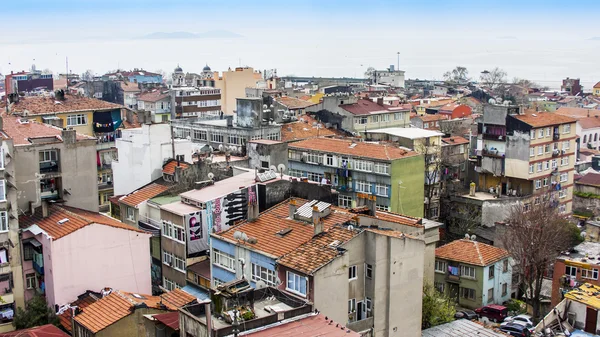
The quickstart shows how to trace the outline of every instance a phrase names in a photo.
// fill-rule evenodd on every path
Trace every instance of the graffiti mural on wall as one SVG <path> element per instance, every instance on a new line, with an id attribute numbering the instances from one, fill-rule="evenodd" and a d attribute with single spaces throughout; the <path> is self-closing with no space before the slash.
<path id="1" fill-rule="evenodd" d="M 206 234 L 208 233 L 206 211 L 199 211 L 197 212 L 191 213 L 185 216 L 184 220 L 188 234 L 187 237 L 187 246 L 188 254 L 191 254 L 210 249 L 209 248 L 208 238 Z"/>
<path id="2" fill-rule="evenodd" d="M 228 229 L 237 222 L 242 220 L 246 220 L 248 216 L 248 208 L 258 205 L 257 190 L 256 184 L 252 186 L 238 190 L 223 197 L 217 198 L 207 203 L 206 207 L 207 216 L 206 218 L 209 225 L 208 231 L 211 233 L 217 233 Z"/>

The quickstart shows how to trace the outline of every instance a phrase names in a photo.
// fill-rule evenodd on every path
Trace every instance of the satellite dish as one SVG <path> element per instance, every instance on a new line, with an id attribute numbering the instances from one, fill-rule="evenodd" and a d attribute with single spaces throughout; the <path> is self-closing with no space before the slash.
<path id="1" fill-rule="evenodd" d="M 248 240 L 248 237 L 246 233 L 242 232 L 241 233 L 241 240 L 246 241 Z"/>
<path id="2" fill-rule="evenodd" d="M 489 104 L 496 104 L 496 100 L 494 98 L 490 98 L 488 101 Z"/>
<path id="3" fill-rule="evenodd" d="M 352 225 L 348 225 L 347 229 L 351 231 L 352 230 L 354 229 L 354 226 Z"/>
<path id="4" fill-rule="evenodd" d="M 242 147 L 238 147 L 237 150 L 238 153 L 242 153 Z"/>
<path id="5" fill-rule="evenodd" d="M 212 180 L 214 178 L 214 174 L 211 172 L 208 173 L 208 178 Z"/>
<path id="6" fill-rule="evenodd" d="M 223 151 L 223 147 L 224 148 L 222 144 L 221 143 L 218 147 L 219 150 L 222 151 Z"/>
<path id="7" fill-rule="evenodd" d="M 469 234 L 465 234 L 465 239 L 469 239 L 470 238 Z"/>
<path id="8" fill-rule="evenodd" d="M 262 289 L 267 287 L 265 286 L 267 286 L 265 282 L 261 280 L 260 280 L 256 282 L 255 289 Z"/>
<path id="9" fill-rule="evenodd" d="M 286 166 L 284 164 L 280 164 L 277 166 L 277 170 L 280 172 L 282 172 L 286 170 Z"/>
<path id="10" fill-rule="evenodd" d="M 472 241 L 475 241 L 476 240 L 476 236 L 474 235 L 472 235 L 471 238 Z"/>
<path id="11" fill-rule="evenodd" d="M 277 171 L 277 167 L 275 165 L 271 165 L 270 168 L 271 171 Z"/>
<path id="12" fill-rule="evenodd" d="M 243 233 L 239 231 L 235 231 L 233 235 L 234 239 L 239 240 L 241 239 L 241 234 Z"/>

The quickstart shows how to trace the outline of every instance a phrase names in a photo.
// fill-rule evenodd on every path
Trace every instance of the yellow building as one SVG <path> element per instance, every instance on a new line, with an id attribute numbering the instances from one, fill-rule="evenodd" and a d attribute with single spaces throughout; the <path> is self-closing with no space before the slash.
<path id="1" fill-rule="evenodd" d="M 250 87 L 255 87 L 257 82 L 261 79 L 260 73 L 254 71 L 254 69 L 250 67 L 238 67 L 233 70 L 224 71 L 220 77 L 216 71 L 214 74 L 215 88 L 221 89 L 221 105 L 222 111 L 226 114 L 232 114 L 236 108 L 236 98 L 246 98 L 245 88 Z"/>
<path id="2" fill-rule="evenodd" d="M 600 82 L 599 82 L 595 84 L 593 88 L 592 94 L 595 96 L 600 96 Z"/>
<path id="3" fill-rule="evenodd" d="M 78 133 L 97 138 L 98 184 L 98 200 L 101 212 L 107 210 L 109 203 L 108 198 L 113 195 L 111 161 L 117 158 L 115 139 L 119 136 L 121 127 L 125 114 L 125 106 L 92 98 L 69 95 L 58 95 L 55 97 L 45 97 L 41 96 L 29 97 L 23 97 L 16 101 L 9 104 L 9 113 L 40 122 L 63 128 L 72 128 Z"/>

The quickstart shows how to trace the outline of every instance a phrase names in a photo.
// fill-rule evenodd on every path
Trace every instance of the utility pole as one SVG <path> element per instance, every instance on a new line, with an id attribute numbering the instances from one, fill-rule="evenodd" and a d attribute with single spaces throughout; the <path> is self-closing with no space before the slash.
<path id="1" fill-rule="evenodd" d="M 397 69 L 395 70 L 399 71 L 400 70 L 399 67 L 400 69 L 399 64 L 399 60 L 400 52 L 397 52 Z"/>
<path id="2" fill-rule="evenodd" d="M 174 130 L 173 126 L 172 121 L 169 122 L 170 126 L 171 138 L 172 156 L 173 160 L 174 159 L 176 158 L 175 151 L 174 134 Z"/>
<path id="3" fill-rule="evenodd" d="M 69 81 L 69 77 L 68 60 L 68 56 L 66 56 L 66 84 L 67 82 L 66 86 L 66 90 L 68 93 Z"/>

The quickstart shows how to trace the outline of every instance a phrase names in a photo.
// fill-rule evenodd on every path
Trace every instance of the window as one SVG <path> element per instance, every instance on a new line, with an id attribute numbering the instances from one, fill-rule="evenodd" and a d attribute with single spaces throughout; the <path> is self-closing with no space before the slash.
<path id="1" fill-rule="evenodd" d="M 444 293 L 445 287 L 445 283 L 441 282 L 434 282 L 434 286 L 440 293 Z"/>
<path id="2" fill-rule="evenodd" d="M 429 128 L 429 123 L 424 123 L 424 127 L 425 129 Z"/>
<path id="3" fill-rule="evenodd" d="M 355 187 L 357 192 L 367 193 L 371 193 L 371 184 L 367 182 L 363 181 L 356 181 L 355 183 Z"/>
<path id="4" fill-rule="evenodd" d="M 373 171 L 373 162 L 361 160 L 355 160 L 354 163 L 354 169 L 357 170 L 369 172 Z"/>
<path id="5" fill-rule="evenodd" d="M 387 197 L 388 195 L 389 188 L 388 185 L 382 185 L 376 184 L 375 186 L 376 190 L 376 194 L 380 196 L 384 196 Z"/>
<path id="6" fill-rule="evenodd" d="M 389 174 L 390 165 L 385 163 L 375 163 L 374 166 L 374 171 L 375 173 L 384 174 Z"/>
<path id="7" fill-rule="evenodd" d="M 8 232 L 9 229 L 8 216 L 6 211 L 1 211 L 0 214 L 0 232 Z"/>
<path id="8" fill-rule="evenodd" d="M 212 142 L 223 143 L 224 139 L 224 136 L 221 134 L 216 133 L 212 133 L 211 136 L 211 138 Z"/>
<path id="9" fill-rule="evenodd" d="M 566 266 L 565 269 L 565 274 L 568 276 L 576 277 L 577 275 L 577 268 L 572 266 Z"/>
<path id="10" fill-rule="evenodd" d="M 275 286 L 276 284 L 276 278 L 275 271 L 266 268 L 257 264 L 252 263 L 252 280 L 256 282 L 258 281 L 262 281 L 266 283 L 267 285 L 271 286 Z"/>
<path id="11" fill-rule="evenodd" d="M 402 118 L 402 113 L 400 113 L 396 112 L 395 114 L 394 112 L 394 119 L 395 121 L 403 119 Z"/>
<path id="12" fill-rule="evenodd" d="M 356 299 L 350 299 L 348 302 L 348 313 L 354 313 L 356 310 Z"/>
<path id="13" fill-rule="evenodd" d="M 353 280 L 357 278 L 357 267 L 355 264 L 354 266 L 350 266 L 348 270 L 349 270 L 348 274 L 349 280 Z"/>
<path id="14" fill-rule="evenodd" d="M 598 269 L 582 269 L 581 272 L 581 276 L 582 278 L 586 278 L 596 280 L 598 279 Z"/>
<path id="15" fill-rule="evenodd" d="M 461 297 L 466 299 L 475 300 L 475 290 L 470 288 L 465 288 L 461 287 L 460 289 L 460 293 Z"/>
<path id="16" fill-rule="evenodd" d="M 566 211 L 566 206 L 565 204 L 561 204 L 560 206 L 559 204 L 558 211 L 560 213 L 565 213 Z"/>
<path id="17" fill-rule="evenodd" d="M 203 140 L 207 140 L 207 132 L 202 130 L 193 130 L 193 137 L 194 139 Z"/>
<path id="18" fill-rule="evenodd" d="M 225 269 L 227 269 L 231 271 L 235 271 L 235 258 L 234 256 L 218 250 L 214 249 L 213 250 L 214 260 L 214 264 Z"/>
<path id="19" fill-rule="evenodd" d="M 39 161 L 40 163 L 47 162 L 56 162 L 57 160 L 57 151 L 55 150 L 47 150 L 43 151 L 40 151 L 39 154 Z"/>
<path id="20" fill-rule="evenodd" d="M 0 148 L 0 170 L 5 168 L 4 149 L 2 148 Z"/>
<path id="21" fill-rule="evenodd" d="M 432 218 L 437 218 L 439 215 L 439 208 L 437 207 L 431 207 L 429 211 L 429 217 Z"/>
<path id="22" fill-rule="evenodd" d="M 564 172 L 560 174 L 560 182 L 566 182 L 568 179 L 568 173 L 566 172 Z"/>
<path id="23" fill-rule="evenodd" d="M 545 161 L 544 163 L 543 161 L 544 169 L 545 170 L 549 170 L 550 168 L 550 161 Z"/>
<path id="24" fill-rule="evenodd" d="M 216 287 L 225 283 L 226 283 L 226 282 L 222 280 L 217 278 L 213 278 L 213 287 Z"/>
<path id="25" fill-rule="evenodd" d="M 565 166 L 569 165 L 569 162 L 568 157 L 562 157 L 561 160 L 561 166 Z"/>
<path id="26" fill-rule="evenodd" d="M 508 291 L 507 283 L 503 283 L 502 286 L 502 296 L 506 296 L 508 293 L 507 289 Z"/>
<path id="27" fill-rule="evenodd" d="M 542 155 L 543 153 L 543 146 L 538 146 L 538 155 Z"/>
<path id="28" fill-rule="evenodd" d="M 537 172 L 541 172 L 542 170 L 542 162 L 538 162 L 537 165 Z"/>
<path id="29" fill-rule="evenodd" d="M 316 164 L 321 164 L 323 159 L 322 155 L 317 153 L 308 153 L 307 157 L 306 158 L 306 162 Z"/>
<path id="30" fill-rule="evenodd" d="M 495 266 L 493 265 L 489 267 L 488 273 L 488 277 L 489 279 L 493 279 L 494 277 L 495 270 Z"/>
<path id="31" fill-rule="evenodd" d="M 534 173 L 534 164 L 530 164 L 529 167 L 529 171 L 530 175 L 532 173 Z"/>
<path id="32" fill-rule="evenodd" d="M 527 212 L 531 210 L 531 203 L 525 203 L 524 206 L 524 211 Z"/>
<path id="33" fill-rule="evenodd" d="M 307 172 L 307 176 L 308 180 L 315 182 L 319 182 L 320 183 L 323 177 L 321 174 L 311 172 Z"/>
<path id="34" fill-rule="evenodd" d="M 557 160 L 555 159 L 553 159 L 551 164 L 551 168 L 554 169 L 558 167 L 557 162 Z"/>
<path id="35" fill-rule="evenodd" d="M 489 290 L 488 288 L 488 300 L 487 298 L 488 303 L 493 302 L 494 300 L 494 288 L 490 288 Z"/>
<path id="36" fill-rule="evenodd" d="M 530 139 L 533 139 L 531 140 L 535 139 L 535 130 L 530 130 Z"/>
<path id="37" fill-rule="evenodd" d="M 588 142 L 587 141 L 587 135 L 584 135 L 583 142 L 584 143 Z"/>
<path id="38" fill-rule="evenodd" d="M 174 256 L 174 268 L 177 269 L 177 270 L 185 273 L 186 271 L 186 264 L 185 260 L 175 255 Z"/>
<path id="39" fill-rule="evenodd" d="M 280 134 L 278 133 L 270 133 L 268 134 L 267 135 L 267 140 L 279 140 L 280 138 Z"/>
<path id="40" fill-rule="evenodd" d="M 127 207 L 126 215 L 127 219 L 127 220 L 134 221 L 135 217 L 135 209 L 132 207 Z"/>
<path id="41" fill-rule="evenodd" d="M 297 151 L 289 150 L 288 153 L 288 158 L 293 160 L 297 160 L 298 161 L 302 159 L 302 153 Z M 252 139 L 254 140 L 254 136 Z"/>
<path id="42" fill-rule="evenodd" d="M 368 264 L 365 264 L 365 277 L 369 279 L 372 279 L 373 274 L 372 265 Z"/>
<path id="43" fill-rule="evenodd" d="M 173 264 L 173 256 L 170 252 L 164 251 L 163 252 L 163 263 L 170 266 Z"/>
<path id="44" fill-rule="evenodd" d="M 551 148 L 550 145 L 551 144 L 546 144 L 544 147 L 544 151 L 545 153 L 549 153 Z"/>
<path id="45" fill-rule="evenodd" d="M 543 180 L 543 186 L 546 187 L 549 185 L 549 178 L 547 177 L 546 176 Z"/>
<path id="46" fill-rule="evenodd" d="M 509 266 L 509 262 L 508 260 L 504 260 L 503 263 L 503 273 L 504 273 L 508 272 Z"/>
<path id="47" fill-rule="evenodd" d="M 537 196 L 534 200 L 534 205 L 539 205 L 540 203 L 540 198 L 538 197 Z M 545 178 L 544 180 L 546 180 Z"/>
<path id="48" fill-rule="evenodd" d="M 566 124 L 564 125 L 563 126 L 563 133 L 570 133 L 571 131 L 571 126 L 570 124 Z"/>
<path id="49" fill-rule="evenodd" d="M 287 274 L 287 279 L 286 290 L 298 294 L 302 296 L 306 296 L 307 290 L 307 278 L 288 271 Z"/>
<path id="50" fill-rule="evenodd" d="M 446 262 L 442 261 L 435 260 L 435 271 L 438 272 L 442 273 L 446 273 L 446 266 L 447 266 Z"/>
<path id="51" fill-rule="evenodd" d="M 372 302 L 371 298 L 367 297 L 366 298 L 366 308 L 367 312 L 371 312 L 372 310 Z"/>
<path id="52" fill-rule="evenodd" d="M 542 181 L 540 180 L 535 180 L 535 189 L 540 189 L 542 186 Z"/>
<path id="53" fill-rule="evenodd" d="M 543 129 L 539 129 L 538 132 L 538 138 L 543 138 L 544 136 L 544 131 Z"/>
<path id="54" fill-rule="evenodd" d="M 34 249 L 33 245 L 29 244 L 24 244 L 23 247 L 23 258 L 25 261 L 29 261 L 33 260 Z"/>
<path id="55" fill-rule="evenodd" d="M 475 268 L 473 267 L 461 265 L 460 268 L 461 272 L 461 276 L 469 278 L 475 278 Z"/>
<path id="56" fill-rule="evenodd" d="M 179 285 L 175 282 L 165 277 L 163 277 L 163 287 L 169 291 L 179 288 L 180 288 L 180 285 Z"/>
<path id="57" fill-rule="evenodd" d="M 551 133 L 551 130 L 548 126 L 545 130 L 545 135 L 546 137 L 550 137 Z"/>
<path id="58" fill-rule="evenodd" d="M 381 116 L 381 121 L 384 122 L 389 122 L 390 120 L 390 114 L 384 114 L 382 115 Z"/>
<path id="59" fill-rule="evenodd" d="M 351 208 L 352 206 L 352 197 L 344 195 L 338 195 L 338 205 L 341 207 L 347 208 Z"/>
<path id="60" fill-rule="evenodd" d="M 237 145 L 241 145 L 242 143 L 242 138 L 240 136 L 236 135 L 229 135 L 228 138 L 228 143 L 230 144 Z"/>
<path id="61" fill-rule="evenodd" d="M 327 154 L 325 158 L 326 158 L 326 165 L 331 166 L 335 165 L 334 164 L 334 160 L 332 159 L 334 159 L 333 155 L 329 154 Z"/>
<path id="62" fill-rule="evenodd" d="M 67 126 L 75 126 L 86 125 L 87 123 L 87 118 L 85 114 L 74 114 L 72 115 L 68 115 L 67 118 Z"/>
<path id="63" fill-rule="evenodd" d="M 568 150 L 570 147 L 570 141 L 564 141 L 562 145 L 562 149 L 564 150 Z"/>
<path id="64" fill-rule="evenodd" d="M 367 124 L 367 117 L 360 117 L 355 119 L 355 123 L 360 124 Z"/>
<path id="65" fill-rule="evenodd" d="M 378 204 L 376 204 L 376 210 L 381 211 L 390 211 L 390 207 L 386 205 Z"/>
<path id="66" fill-rule="evenodd" d="M 376 116 L 371 116 L 371 122 L 374 123 L 378 123 L 379 121 L 379 116 L 375 115 Z"/>
<path id="67" fill-rule="evenodd" d="M 566 188 L 559 191 L 559 198 L 561 199 L 566 197 L 567 196 L 567 192 L 568 188 Z"/>
<path id="68" fill-rule="evenodd" d="M 29 273 L 31 274 L 26 274 L 26 285 L 27 289 L 32 289 L 36 288 L 37 284 L 36 280 L 35 273 Z"/>
<path id="69" fill-rule="evenodd" d="M 535 147 L 531 147 L 530 150 L 530 157 L 536 156 L 535 155 Z"/>

